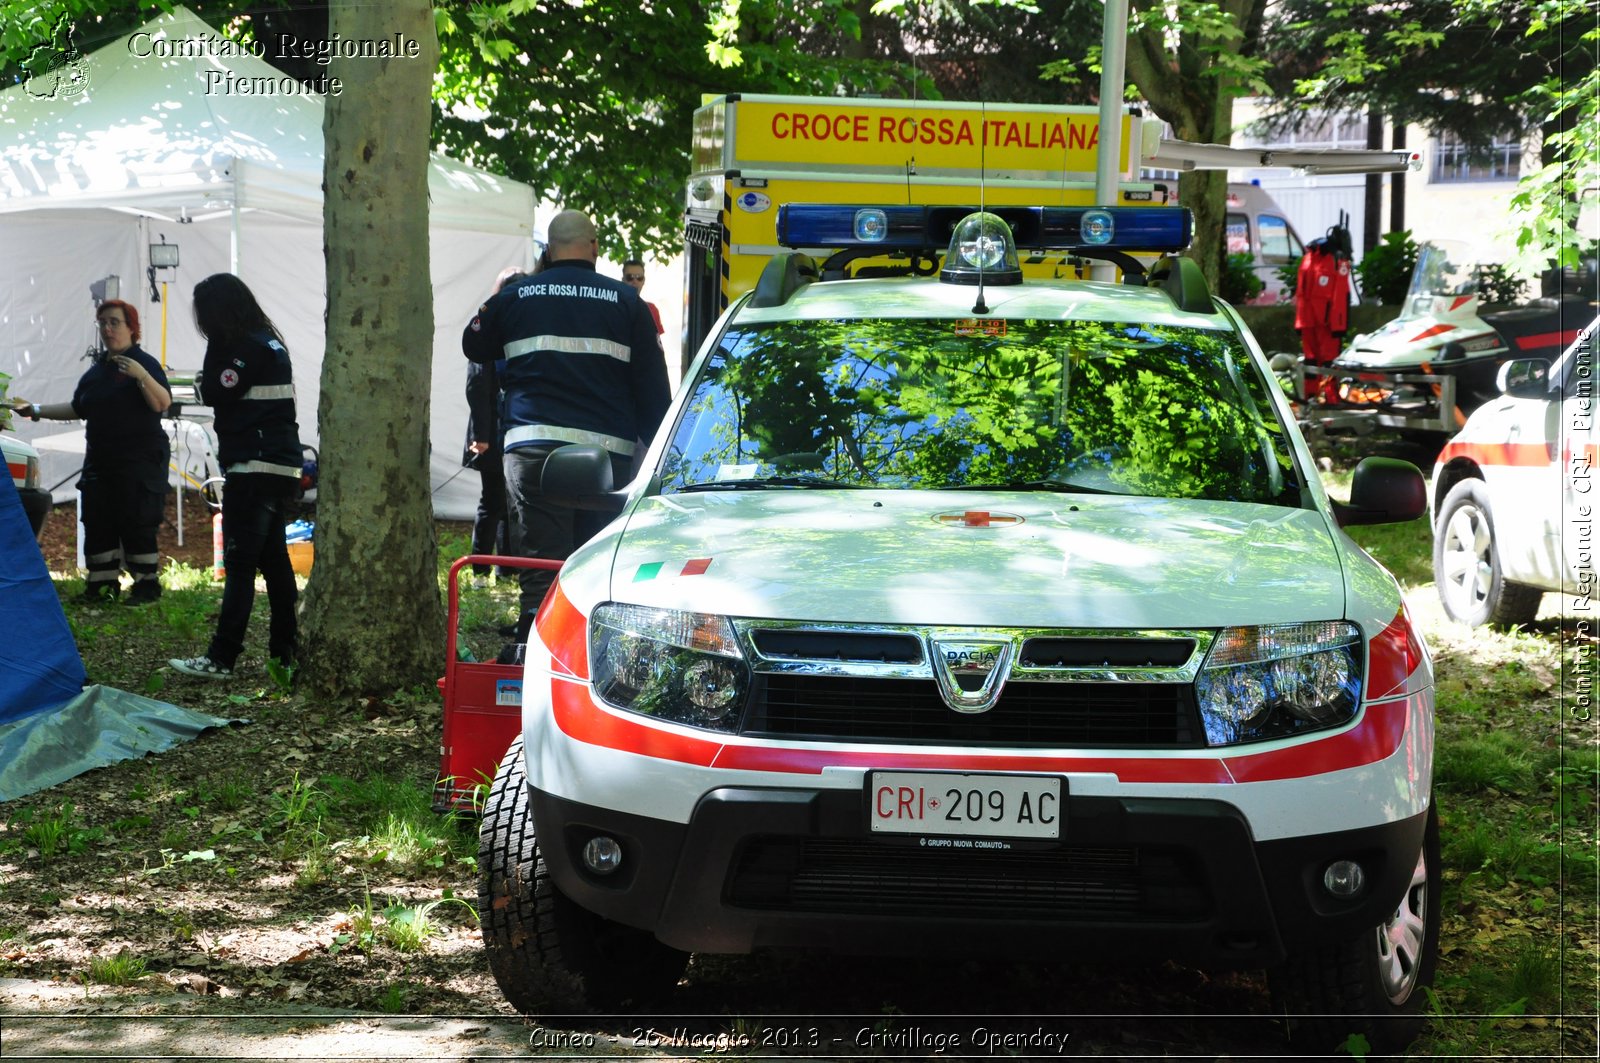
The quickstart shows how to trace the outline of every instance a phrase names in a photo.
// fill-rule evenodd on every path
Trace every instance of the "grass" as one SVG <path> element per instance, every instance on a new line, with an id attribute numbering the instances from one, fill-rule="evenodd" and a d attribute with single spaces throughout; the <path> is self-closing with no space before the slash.
<path id="1" fill-rule="evenodd" d="M 20 809 L 11 820 L 13 829 L 20 828 L 21 843 L 34 849 L 41 860 L 49 860 L 55 857 L 84 852 L 93 844 L 105 839 L 105 829 L 97 827 L 91 828 L 81 826 L 77 823 L 75 806 L 70 802 L 63 802 L 51 810 L 42 810 L 30 806 Z"/>
<path id="2" fill-rule="evenodd" d="M 83 976 L 84 983 L 114 986 L 127 986 L 135 983 L 147 974 L 147 961 L 123 949 L 113 956 L 93 958 Z"/>

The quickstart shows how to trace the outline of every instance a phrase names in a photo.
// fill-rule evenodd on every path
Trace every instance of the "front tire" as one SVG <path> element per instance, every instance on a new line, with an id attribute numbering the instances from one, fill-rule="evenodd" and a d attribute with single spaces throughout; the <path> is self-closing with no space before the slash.
<path id="1" fill-rule="evenodd" d="M 1437 806 L 1429 809 L 1424 837 L 1412 878 L 1394 913 L 1383 924 L 1346 941 L 1296 955 L 1270 975 L 1271 988 L 1280 1010 L 1290 1017 L 1292 1035 L 1316 1052 L 1336 1050 L 1351 1034 L 1362 1034 L 1375 1052 L 1401 1052 L 1420 1033 L 1425 1019 L 1422 1014 L 1434 976 L 1439 944 L 1441 874 Z"/>
<path id="2" fill-rule="evenodd" d="M 1441 506 L 1434 536 L 1433 567 L 1436 587 L 1447 615 L 1467 625 L 1508 625 L 1531 622 L 1537 614 L 1544 593 L 1540 589 L 1506 580 L 1501 569 L 1498 543 L 1486 485 L 1479 479 L 1466 479 L 1452 487 Z"/>
<path id="3" fill-rule="evenodd" d="M 665 946 L 647 932 L 610 921 L 584 909 L 560 892 L 552 881 L 535 836 L 523 766 L 523 741 L 520 735 L 513 740 L 499 766 L 485 806 L 480 833 L 479 921 L 492 974 L 508 1002 L 524 1014 L 558 1014 L 597 1008 L 612 1009 L 660 997 L 678 983 L 689 955 Z"/>

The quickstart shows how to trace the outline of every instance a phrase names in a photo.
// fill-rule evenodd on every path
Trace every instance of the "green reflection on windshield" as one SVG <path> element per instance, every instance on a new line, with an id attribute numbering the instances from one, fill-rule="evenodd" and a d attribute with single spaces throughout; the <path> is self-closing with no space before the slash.
<path id="1" fill-rule="evenodd" d="M 1262 379 L 1233 333 L 1175 327 L 1050 320 L 939 320 L 865 319 L 765 323 L 728 332 L 701 372 L 662 469 L 662 490 L 667 493 L 701 485 L 804 478 L 848 485 L 916 489 L 998 486 L 1047 481 L 1071 488 L 1130 495 L 1302 504 L 1287 441 Z"/>

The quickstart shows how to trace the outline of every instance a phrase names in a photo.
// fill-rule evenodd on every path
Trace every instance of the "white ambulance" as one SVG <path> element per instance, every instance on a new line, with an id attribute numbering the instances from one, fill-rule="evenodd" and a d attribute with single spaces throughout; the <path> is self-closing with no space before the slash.
<path id="1" fill-rule="evenodd" d="M 732 94 L 710 97 L 695 111 L 691 174 L 686 184 L 684 353 L 688 360 L 724 310 L 751 287 L 779 246 L 775 227 L 779 208 L 786 203 L 890 203 L 989 208 L 1007 218 L 1011 207 L 1093 205 L 1101 129 L 1097 107 Z M 1123 115 L 1117 204 L 1166 204 L 1168 185 L 1138 180 L 1142 160 L 1156 151 L 1163 125 L 1130 112 Z M 928 273 L 932 260 L 896 251 L 856 266 L 886 275 Z M 1021 263 L 1027 276 L 1056 277 L 1079 274 L 1067 255 L 1039 250 Z"/>
<path id="2" fill-rule="evenodd" d="M 1362 1033 L 1376 1046 L 1401 1046 L 1416 1032 L 1434 967 L 1440 916 L 1439 830 L 1431 792 L 1433 681 L 1430 659 L 1394 579 L 1345 535 L 1344 525 L 1414 519 L 1427 508 L 1422 475 L 1408 463 L 1372 458 L 1357 468 L 1349 502 L 1331 501 L 1256 340 L 1186 258 L 1191 219 L 1182 208 L 1043 205 L 960 217 L 897 195 L 873 203 L 769 203 L 776 256 L 712 326 L 634 483 L 613 489 L 605 453 L 579 444 L 554 451 L 543 475 L 545 493 L 616 510 L 615 522 L 567 560 L 528 640 L 521 733 L 505 754 L 483 813 L 479 904 L 490 967 L 509 1002 L 532 1014 L 669 999 L 689 955 L 790 947 L 902 956 L 1118 957 L 1270 971 L 1277 1010 L 1295 1016 L 1307 1051 Z M 1024 276 L 1029 256 L 1112 261 L 1123 283 Z M 908 276 L 851 275 L 887 255 L 929 264 Z M 833 249 L 823 260 L 784 248 Z"/>

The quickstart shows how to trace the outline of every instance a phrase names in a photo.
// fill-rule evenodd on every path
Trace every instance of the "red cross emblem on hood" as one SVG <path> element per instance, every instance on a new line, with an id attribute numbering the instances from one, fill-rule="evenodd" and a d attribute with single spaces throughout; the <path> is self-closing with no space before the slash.
<path id="1" fill-rule="evenodd" d="M 937 514 L 934 518 L 940 525 L 973 528 L 1007 527 L 1023 524 L 1025 519 L 1014 514 L 985 511 L 966 511 L 962 513 Z"/>

